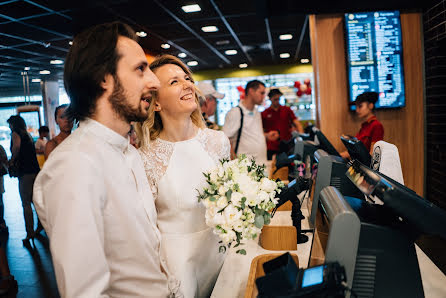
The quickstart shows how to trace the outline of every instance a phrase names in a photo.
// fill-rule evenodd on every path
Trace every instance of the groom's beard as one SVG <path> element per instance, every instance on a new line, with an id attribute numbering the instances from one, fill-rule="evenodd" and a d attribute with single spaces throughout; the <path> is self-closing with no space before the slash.
<path id="1" fill-rule="evenodd" d="M 109 102 L 111 103 L 113 111 L 118 115 L 118 117 L 124 120 L 128 123 L 135 121 L 136 122 L 141 122 L 146 120 L 148 115 L 147 110 L 143 109 L 139 101 L 137 107 L 132 107 L 128 101 L 124 88 L 122 86 L 118 77 L 114 76 L 115 85 L 112 93 L 109 98 Z"/>

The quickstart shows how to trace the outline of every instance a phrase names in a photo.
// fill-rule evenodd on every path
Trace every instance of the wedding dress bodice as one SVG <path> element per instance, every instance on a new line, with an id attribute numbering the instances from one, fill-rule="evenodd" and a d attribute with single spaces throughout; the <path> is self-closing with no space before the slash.
<path id="1" fill-rule="evenodd" d="M 140 152 L 148 180 L 152 189 L 158 214 L 158 219 L 157 223 L 162 235 L 161 245 L 170 270 L 181 282 L 180 287 L 186 297 L 203 297 L 210 294 L 223 261 L 224 255 L 218 252 L 219 244 L 219 239 L 205 223 L 205 207 L 197 200 L 198 190 L 202 189 L 206 182 L 203 173 L 210 170 L 217 165 L 219 158 L 229 158 L 230 146 L 228 138 L 221 132 L 208 129 L 199 129 L 195 137 L 186 141 L 176 142 L 169 142 L 159 138 L 149 143 L 149 147 L 141 148 Z"/>

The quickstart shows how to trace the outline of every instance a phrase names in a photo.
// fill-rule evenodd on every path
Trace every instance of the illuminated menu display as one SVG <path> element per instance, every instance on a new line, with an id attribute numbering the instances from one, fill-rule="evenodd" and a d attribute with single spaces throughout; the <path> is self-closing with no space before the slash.
<path id="1" fill-rule="evenodd" d="M 347 61 L 348 68 L 350 101 L 354 101 L 357 96 L 367 91 L 379 92 L 379 99 L 375 108 L 392 108 L 405 106 L 404 77 L 402 55 L 402 41 L 401 34 L 400 15 L 398 11 L 382 11 L 380 12 L 354 13 L 345 14 L 346 33 Z M 355 109 L 354 105 L 350 108 Z"/>

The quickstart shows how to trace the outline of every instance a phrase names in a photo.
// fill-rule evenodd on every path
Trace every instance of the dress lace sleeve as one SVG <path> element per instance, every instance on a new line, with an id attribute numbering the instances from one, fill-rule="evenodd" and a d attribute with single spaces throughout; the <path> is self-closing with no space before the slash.
<path id="1" fill-rule="evenodd" d="M 230 159 L 230 143 L 228 138 L 222 131 L 218 131 L 210 129 L 205 129 L 200 135 L 200 139 L 199 137 L 200 142 L 204 145 L 205 150 L 209 153 L 212 159 L 217 163 L 219 159 L 226 158 Z"/>
<path id="2" fill-rule="evenodd" d="M 173 151 L 174 145 L 170 143 L 166 143 L 161 141 L 157 139 L 151 142 L 150 142 L 149 146 L 140 148 L 139 150 L 148 181 L 155 200 L 158 198 L 158 182 L 165 173 L 169 164 L 169 161 Z"/>

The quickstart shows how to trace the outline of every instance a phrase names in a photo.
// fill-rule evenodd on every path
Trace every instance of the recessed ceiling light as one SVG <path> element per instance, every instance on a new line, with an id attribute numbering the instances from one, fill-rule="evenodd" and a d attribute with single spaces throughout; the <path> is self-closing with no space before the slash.
<path id="1" fill-rule="evenodd" d="M 215 26 L 205 26 L 200 29 L 204 32 L 217 32 L 218 30 L 219 29 Z"/>
<path id="2" fill-rule="evenodd" d="M 52 60 L 51 59 L 50 64 L 57 64 L 55 65 L 59 64 L 63 64 L 63 60 L 55 59 L 56 60 Z"/>
<path id="3" fill-rule="evenodd" d="M 290 54 L 288 53 L 281 53 L 280 56 L 280 58 L 289 58 L 290 56 Z"/>
<path id="4" fill-rule="evenodd" d="M 237 54 L 237 50 L 236 50 L 230 49 L 232 50 L 226 50 L 225 53 L 227 55 L 233 55 Z"/>
<path id="5" fill-rule="evenodd" d="M 248 66 L 248 64 L 244 63 L 240 64 L 239 63 L 239 68 L 247 68 Z"/>
<path id="6" fill-rule="evenodd" d="M 26 71 L 30 70 L 30 67 L 24 67 L 25 72 Z"/>
<path id="7" fill-rule="evenodd" d="M 170 45 L 166 43 L 165 43 L 160 46 L 164 49 L 169 49 L 170 47 Z"/>
<path id="8" fill-rule="evenodd" d="M 41 82 L 41 79 L 37 78 L 33 79 L 32 78 L 31 82 Z"/>
<path id="9" fill-rule="evenodd" d="M 201 7 L 197 4 L 194 4 L 190 5 L 182 6 L 182 10 L 187 13 L 189 13 L 201 11 Z"/>
<path id="10" fill-rule="evenodd" d="M 230 43 L 229 40 L 220 40 L 216 42 L 216 45 L 225 45 Z"/>
<path id="11" fill-rule="evenodd" d="M 178 57 L 181 58 L 185 58 L 187 55 L 188 54 L 182 52 L 178 54 Z"/>
<path id="12" fill-rule="evenodd" d="M 69 41 L 69 42 L 70 47 L 73 43 L 73 41 Z"/>
<path id="13" fill-rule="evenodd" d="M 289 40 L 293 38 L 292 34 L 282 34 L 284 35 L 280 35 L 279 38 L 281 40 Z"/>
<path id="14" fill-rule="evenodd" d="M 309 63 L 309 59 L 301 59 L 301 61 L 300 59 L 301 63 L 306 64 L 304 63 Z"/>
<path id="15" fill-rule="evenodd" d="M 143 31 L 138 31 L 137 33 L 136 31 L 136 35 L 139 37 L 143 37 L 142 38 L 147 36 L 147 33 Z"/>
<path id="16" fill-rule="evenodd" d="M 190 66 L 197 66 L 198 64 L 198 62 L 196 61 L 191 61 L 187 62 L 187 65 Z"/>
<path id="17" fill-rule="evenodd" d="M 41 74 L 48 74 L 52 73 L 48 70 L 43 70 L 38 72 Z"/>

